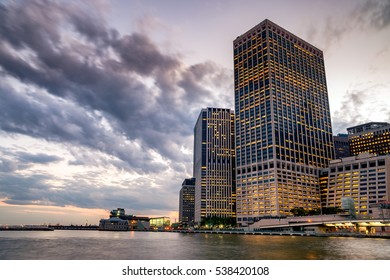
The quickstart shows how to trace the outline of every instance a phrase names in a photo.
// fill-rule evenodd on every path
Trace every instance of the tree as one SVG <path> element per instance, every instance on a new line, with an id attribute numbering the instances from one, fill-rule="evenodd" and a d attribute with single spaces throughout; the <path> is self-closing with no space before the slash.
<path id="1" fill-rule="evenodd" d="M 322 207 L 322 212 L 324 215 L 327 214 L 338 214 L 342 212 L 342 209 L 338 207 L 324 207 L 323 209 Z"/>
<path id="2" fill-rule="evenodd" d="M 302 207 L 296 207 L 290 210 L 290 212 L 295 216 L 302 216 L 315 215 L 319 215 L 321 213 L 320 209 L 316 209 L 306 210 Z"/>
<path id="3" fill-rule="evenodd" d="M 228 227 L 232 227 L 236 226 L 236 219 L 232 217 L 225 218 L 214 216 L 209 216 L 211 217 L 207 217 L 203 218 L 200 225 L 203 227 L 206 226 L 210 228 L 218 227 L 223 226 L 224 228 Z"/>
<path id="4" fill-rule="evenodd" d="M 296 207 L 290 210 L 290 212 L 295 216 L 307 216 L 307 211 L 302 207 Z"/>

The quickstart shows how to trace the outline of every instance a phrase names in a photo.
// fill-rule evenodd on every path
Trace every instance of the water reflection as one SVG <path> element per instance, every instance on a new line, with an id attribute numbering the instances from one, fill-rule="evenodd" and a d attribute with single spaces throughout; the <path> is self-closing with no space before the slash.
<path id="1" fill-rule="evenodd" d="M 180 259 L 184 260 L 201 259 L 233 259 L 290 260 L 353 259 L 390 259 L 390 240 L 382 239 L 372 239 L 337 237 L 333 238 L 317 237 L 238 235 L 168 233 L 154 232 L 111 232 L 89 231 L 56 231 L 52 232 L 0 232 L 0 259 L 114 259 Z"/>

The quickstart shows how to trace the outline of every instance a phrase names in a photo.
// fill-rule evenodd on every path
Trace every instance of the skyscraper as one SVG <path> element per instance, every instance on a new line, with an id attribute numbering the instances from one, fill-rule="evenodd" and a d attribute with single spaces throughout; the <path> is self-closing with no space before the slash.
<path id="1" fill-rule="evenodd" d="M 191 178 L 189 179 L 185 179 L 182 184 L 182 187 L 180 191 L 179 204 L 179 222 L 183 223 L 184 224 L 189 224 L 193 222 L 194 222 L 195 204 L 195 178 Z"/>
<path id="2" fill-rule="evenodd" d="M 253 222 L 265 216 L 289 215 L 292 208 L 299 207 L 309 210 L 320 208 L 319 177 L 320 169 L 326 167 L 334 155 L 334 150 L 323 54 L 322 51 L 268 20 L 265 20 L 234 40 L 234 68 L 235 106 L 237 197 L 237 223 L 243 225 Z"/>
<path id="3" fill-rule="evenodd" d="M 235 164 L 234 153 L 234 114 L 230 109 L 214 108 L 202 109 L 194 129 L 194 166 L 195 188 L 195 222 L 200 222 L 205 218 L 213 217 L 228 218 L 235 217 L 235 172 L 234 168 Z"/>

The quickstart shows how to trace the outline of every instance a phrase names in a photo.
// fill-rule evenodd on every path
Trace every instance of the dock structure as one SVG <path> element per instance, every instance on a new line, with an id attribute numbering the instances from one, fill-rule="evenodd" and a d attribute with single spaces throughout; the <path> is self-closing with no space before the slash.
<path id="1" fill-rule="evenodd" d="M 215 229 L 197 229 L 183 230 L 178 232 L 183 232 L 215 234 L 233 234 L 256 235 L 311 236 L 341 236 L 364 237 L 379 237 L 390 238 L 390 221 L 385 219 L 354 219 L 345 215 L 319 215 L 315 216 L 269 218 L 263 219 L 243 228 L 223 230 Z"/>
<path id="2" fill-rule="evenodd" d="M 0 231 L 53 231 L 53 229 L 48 226 L 44 225 L 0 225 Z"/>

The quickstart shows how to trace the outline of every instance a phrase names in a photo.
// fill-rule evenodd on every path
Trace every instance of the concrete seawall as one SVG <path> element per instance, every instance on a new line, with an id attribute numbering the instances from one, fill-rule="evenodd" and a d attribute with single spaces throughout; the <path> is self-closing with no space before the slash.
<path id="1" fill-rule="evenodd" d="M 168 232 L 173 232 L 193 234 L 199 233 L 208 234 L 220 234 L 253 235 L 257 235 L 280 236 L 300 236 L 323 237 L 344 237 L 367 238 L 381 238 L 390 239 L 390 235 L 386 234 L 378 235 L 380 234 L 371 234 L 349 233 L 327 233 L 305 232 L 286 232 L 264 231 L 243 231 L 235 230 L 231 231 L 209 230 L 195 230 L 191 231 L 185 230 L 173 230 Z"/>

